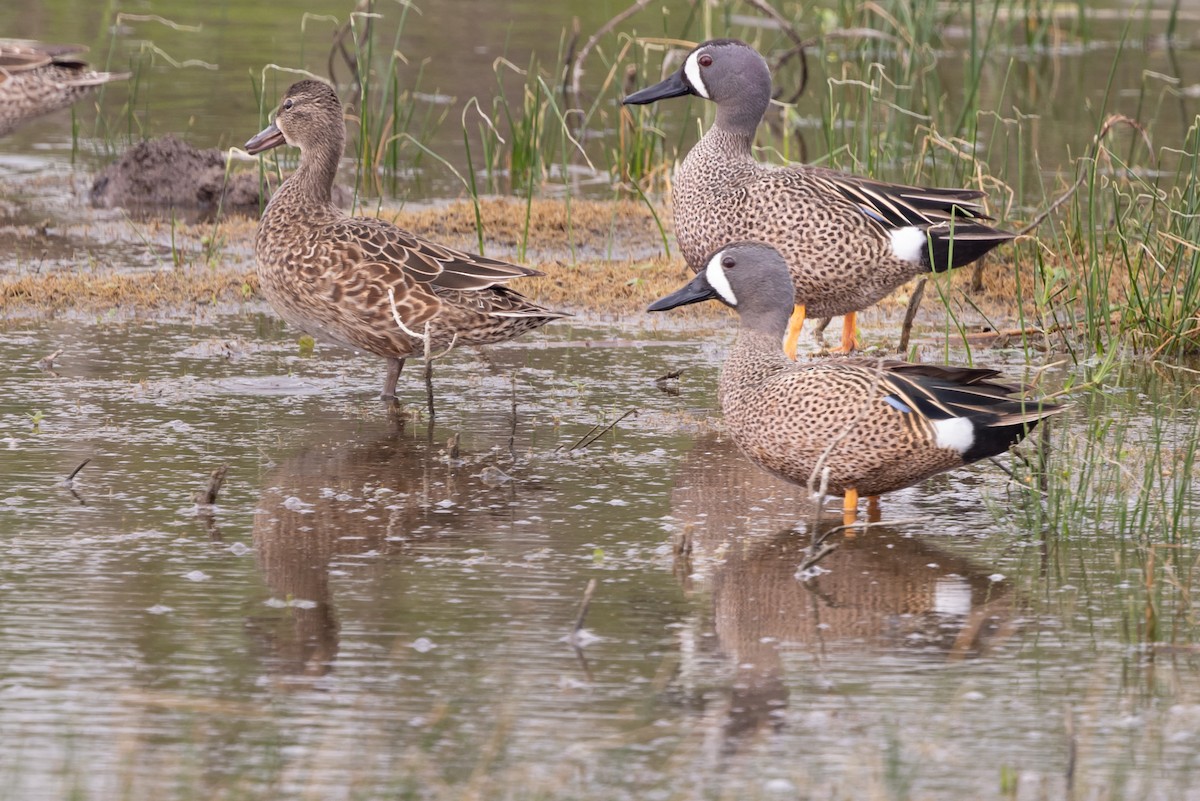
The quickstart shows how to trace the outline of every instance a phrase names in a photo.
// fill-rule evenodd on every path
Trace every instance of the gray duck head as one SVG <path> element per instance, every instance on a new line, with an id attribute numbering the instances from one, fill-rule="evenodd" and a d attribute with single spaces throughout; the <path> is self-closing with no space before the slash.
<path id="1" fill-rule="evenodd" d="M 776 249 L 760 242 L 740 242 L 726 246 L 709 257 L 705 269 L 697 274 L 686 286 L 650 305 L 647 311 L 662 311 L 707 300 L 718 300 L 738 312 L 743 326 L 781 336 L 785 330 L 794 305 L 794 286 L 787 264 Z"/>
<path id="2" fill-rule="evenodd" d="M 767 63 L 753 47 L 737 39 L 714 39 L 701 44 L 691 51 L 678 71 L 656 85 L 643 89 L 624 98 L 623 104 L 638 105 L 690 94 L 715 102 L 718 106 L 717 125 L 732 129 L 753 131 L 765 113 L 771 97 L 771 77 Z"/>
<path id="3" fill-rule="evenodd" d="M 247 142 L 245 148 L 252 156 L 285 143 L 307 151 L 332 151 L 335 159 L 340 158 L 344 146 L 345 126 L 340 102 L 335 92 L 329 85 L 317 80 L 304 80 L 293 84 L 284 95 L 273 122 L 266 128 Z"/>

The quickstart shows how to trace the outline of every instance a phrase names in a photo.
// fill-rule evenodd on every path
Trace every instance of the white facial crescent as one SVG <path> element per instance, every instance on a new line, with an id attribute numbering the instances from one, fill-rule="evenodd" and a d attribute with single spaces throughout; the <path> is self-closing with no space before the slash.
<path id="1" fill-rule="evenodd" d="M 721 297 L 727 303 L 731 306 L 737 307 L 737 300 L 724 269 L 721 265 L 721 261 L 724 255 L 724 250 L 714 255 L 710 260 L 705 270 L 705 276 L 709 284 Z"/>
<path id="2" fill-rule="evenodd" d="M 701 74 L 701 68 L 698 62 L 699 51 L 690 54 L 687 59 L 684 66 L 684 73 L 695 92 L 704 99 L 711 99 L 708 91 Z"/>

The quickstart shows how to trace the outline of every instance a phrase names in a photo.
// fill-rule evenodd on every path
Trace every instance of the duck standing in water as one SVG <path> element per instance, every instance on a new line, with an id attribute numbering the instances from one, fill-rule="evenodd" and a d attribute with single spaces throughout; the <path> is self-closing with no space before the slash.
<path id="1" fill-rule="evenodd" d="M 333 88 L 318 80 L 295 82 L 285 93 L 273 123 L 244 145 L 254 155 L 285 143 L 301 149 L 300 167 L 275 191 L 263 214 L 255 240 L 257 272 L 265 299 L 286 321 L 320 340 L 383 357 L 388 363 L 382 398 L 392 399 L 406 357 L 430 352 L 440 353 L 457 345 L 483 345 L 507 341 L 569 314 L 545 309 L 503 285 L 516 278 L 539 275 L 538 271 L 439 245 L 380 219 L 348 216 L 331 201 L 331 189 L 344 148 L 345 130 L 341 104 Z"/>
<path id="2" fill-rule="evenodd" d="M 999 372 L 989 369 L 944 367 L 884 360 L 840 357 L 801 365 L 788 358 L 779 348 L 788 328 L 794 292 L 788 266 L 777 250 L 762 243 L 731 244 L 712 255 L 701 272 L 687 286 L 653 303 L 648 311 L 661 311 L 714 298 L 734 309 L 741 319 L 736 341 L 722 368 L 719 381 L 719 401 L 726 425 L 739 449 L 754 463 L 786 481 L 844 496 L 848 520 L 852 519 L 859 495 L 875 496 L 913 485 L 929 476 L 1005 452 L 1041 421 L 1064 408 L 1019 397 L 1019 389 L 993 381 Z"/>
<path id="3" fill-rule="evenodd" d="M 855 313 L 879 301 L 901 284 L 922 273 L 944 271 L 973 262 L 1016 235 L 983 224 L 982 191 L 917 187 L 883 183 L 810 165 L 773 166 L 759 163 L 751 152 L 756 130 L 771 101 L 771 76 L 765 59 L 749 45 L 733 38 L 704 41 L 687 56 L 681 69 L 661 82 L 625 97 L 624 104 L 646 104 L 676 96 L 695 95 L 717 104 L 716 122 L 690 151 L 673 175 L 673 213 L 676 238 L 689 265 L 695 273 L 706 269 L 706 257 L 728 244 L 749 239 L 774 246 L 785 257 L 793 280 L 796 304 L 784 350 L 794 359 L 804 315 L 819 317 L 845 315 L 841 349 L 848 352 L 855 348 Z"/>

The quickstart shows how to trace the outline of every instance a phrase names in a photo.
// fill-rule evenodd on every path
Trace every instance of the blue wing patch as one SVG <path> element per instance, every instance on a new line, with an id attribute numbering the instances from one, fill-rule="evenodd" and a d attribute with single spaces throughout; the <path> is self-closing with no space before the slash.
<path id="1" fill-rule="evenodd" d="M 869 217 L 882 224 L 886 227 L 894 227 L 887 219 L 876 210 L 864 204 L 860 204 L 859 209 Z"/>
<path id="2" fill-rule="evenodd" d="M 894 395 L 888 395 L 883 398 L 890 406 L 903 413 L 912 413 L 913 410 L 896 396 Z"/>

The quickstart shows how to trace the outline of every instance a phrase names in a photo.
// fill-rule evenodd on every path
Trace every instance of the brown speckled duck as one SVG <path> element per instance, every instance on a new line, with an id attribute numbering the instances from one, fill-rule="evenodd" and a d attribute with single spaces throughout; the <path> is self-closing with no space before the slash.
<path id="1" fill-rule="evenodd" d="M 856 507 L 858 495 L 874 496 L 913 485 L 929 476 L 1004 452 L 1043 419 L 1061 411 L 1062 407 L 1021 399 L 1017 389 L 994 381 L 997 370 L 948 367 L 859 358 L 833 358 L 801 365 L 789 359 L 779 348 L 787 330 L 794 297 L 787 263 L 775 249 L 762 243 L 735 243 L 710 256 L 705 267 L 687 286 L 649 306 L 652 312 L 715 298 L 736 310 L 741 318 L 737 339 L 720 373 L 719 400 L 731 437 L 749 459 L 772 474 L 801 485 L 819 488 L 821 469 L 828 469 L 827 492 L 844 495 L 848 513 Z"/>
<path id="2" fill-rule="evenodd" d="M 733 241 L 763 241 L 781 251 L 792 273 L 797 305 L 785 348 L 793 359 L 804 315 L 822 317 L 845 315 L 842 350 L 854 349 L 855 312 L 872 305 L 906 281 L 922 273 L 943 271 L 972 262 L 1015 235 L 977 222 L 988 219 L 979 201 L 982 191 L 913 187 L 879 182 L 805 164 L 779 167 L 759 163 L 752 154 L 752 142 L 771 99 L 771 75 L 763 57 L 746 43 L 729 38 L 703 42 L 688 55 L 679 70 L 661 82 L 624 98 L 624 104 L 645 104 L 672 97 L 694 95 L 717 103 L 716 120 L 677 168 L 673 178 L 673 212 L 676 237 L 689 266 L 697 273 L 705 268 L 707 256 Z"/>
<path id="3" fill-rule="evenodd" d="M 0 40 L 0 136 L 5 135 L 32 118 L 68 107 L 94 88 L 109 82 L 129 78 L 129 73 L 95 72 L 79 57 L 87 48 L 77 45 L 52 45 L 23 40 Z"/>
<path id="4" fill-rule="evenodd" d="M 427 335 L 430 351 L 439 354 L 456 345 L 483 345 L 509 340 L 568 314 L 545 309 L 502 285 L 515 278 L 541 274 L 534 270 L 438 245 L 383 220 L 348 216 L 331 201 L 331 189 L 344 146 L 345 129 L 341 105 L 333 89 L 321 81 L 305 80 L 293 84 L 285 94 L 273 123 L 245 144 L 252 155 L 285 143 L 301 148 L 300 166 L 275 192 L 265 210 L 255 240 L 256 266 L 263 294 L 283 319 L 318 339 L 385 358 L 388 366 L 382 398 L 392 399 L 406 357 L 425 354 Z"/>

